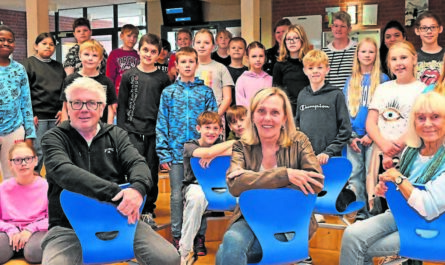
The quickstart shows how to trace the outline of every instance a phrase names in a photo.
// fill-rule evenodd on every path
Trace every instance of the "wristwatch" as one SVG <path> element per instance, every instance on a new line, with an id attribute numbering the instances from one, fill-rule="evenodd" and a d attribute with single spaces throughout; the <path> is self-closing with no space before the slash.
<path id="1" fill-rule="evenodd" d="M 408 178 L 402 175 L 399 175 L 397 178 L 396 176 L 395 183 L 397 186 L 401 185 L 404 180 Z"/>

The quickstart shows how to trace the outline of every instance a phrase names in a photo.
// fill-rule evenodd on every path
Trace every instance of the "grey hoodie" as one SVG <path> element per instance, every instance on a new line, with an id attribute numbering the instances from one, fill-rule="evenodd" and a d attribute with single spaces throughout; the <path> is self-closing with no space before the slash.
<path id="1" fill-rule="evenodd" d="M 326 82 L 324 86 L 319 90 L 315 92 L 311 89 L 310 85 L 305 87 L 299 94 L 297 102 L 297 109 L 295 118 L 297 127 L 308 136 L 316 155 L 323 153 L 327 154 L 331 157 L 341 155 L 341 151 L 350 138 L 352 130 L 348 112 L 344 96 L 341 90 Z"/>

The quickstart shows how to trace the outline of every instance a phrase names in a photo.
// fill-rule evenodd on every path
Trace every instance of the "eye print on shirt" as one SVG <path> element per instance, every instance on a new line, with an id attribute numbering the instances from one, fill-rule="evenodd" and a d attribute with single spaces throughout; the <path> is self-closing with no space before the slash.
<path id="1" fill-rule="evenodd" d="M 398 102 L 399 101 L 394 100 L 390 102 L 389 102 L 381 114 L 382 118 L 387 122 L 394 122 L 404 118 L 401 113 L 400 110 L 400 106 Z"/>

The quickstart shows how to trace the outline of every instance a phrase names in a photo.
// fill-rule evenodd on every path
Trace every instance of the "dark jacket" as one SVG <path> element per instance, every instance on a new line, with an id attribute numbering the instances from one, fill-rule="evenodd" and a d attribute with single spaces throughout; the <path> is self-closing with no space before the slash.
<path id="1" fill-rule="evenodd" d="M 276 154 L 277 156 L 277 168 L 261 171 L 260 170 L 262 162 L 262 149 L 261 144 L 249 145 L 241 141 L 236 142 L 233 146 L 231 164 L 227 172 L 227 175 L 234 171 L 241 169 L 250 170 L 232 179 L 227 179 L 228 188 L 231 194 L 237 197 L 243 192 L 248 190 L 265 188 L 269 189 L 285 187 L 299 189 L 296 185 L 291 184 L 288 177 L 287 168 L 298 169 L 321 173 L 322 171 L 308 138 L 301 132 L 298 131 L 291 135 L 292 143 L 290 147 L 280 147 Z M 239 219 L 242 215 L 239 206 L 237 206 L 232 219 L 232 223 Z M 318 226 L 314 218 L 312 218 L 310 228 L 310 236 L 314 233 Z M 311 184 L 312 189 L 318 194 L 322 189 L 319 187 Z M 317 181 L 324 183 L 323 179 Z"/>
<path id="2" fill-rule="evenodd" d="M 70 125 L 69 121 L 65 121 L 58 127 L 51 129 L 42 137 L 42 146 L 45 159 L 46 175 L 49 186 L 48 190 L 49 228 L 56 226 L 71 227 L 60 205 L 60 194 L 63 189 L 78 193 L 103 201 L 110 201 L 121 189 L 118 184 L 130 182 L 130 188 L 134 188 L 144 197 L 153 185 L 150 172 L 145 160 L 131 144 L 125 131 L 113 125 L 100 123 L 101 128 L 88 147 L 87 143 L 83 137 Z"/>
<path id="3" fill-rule="evenodd" d="M 320 90 L 315 92 L 311 89 L 310 85 L 304 88 L 299 94 L 297 104 L 296 118 L 295 118 L 297 127 L 308 136 L 316 155 L 324 153 L 330 156 L 340 156 L 342 148 L 346 145 L 351 136 L 352 130 L 348 112 L 344 96 L 341 90 L 327 82 Z"/>

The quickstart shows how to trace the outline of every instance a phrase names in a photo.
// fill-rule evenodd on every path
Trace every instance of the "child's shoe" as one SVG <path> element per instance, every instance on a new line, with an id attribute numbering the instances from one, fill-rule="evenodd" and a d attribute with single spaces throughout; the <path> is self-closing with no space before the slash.
<path id="1" fill-rule="evenodd" d="M 197 256 L 204 256 L 207 254 L 207 250 L 205 244 L 205 236 L 199 235 L 197 235 L 194 240 L 194 252 L 195 252 Z"/>

